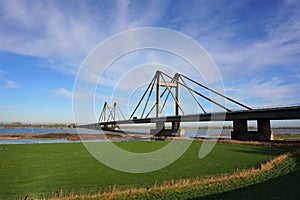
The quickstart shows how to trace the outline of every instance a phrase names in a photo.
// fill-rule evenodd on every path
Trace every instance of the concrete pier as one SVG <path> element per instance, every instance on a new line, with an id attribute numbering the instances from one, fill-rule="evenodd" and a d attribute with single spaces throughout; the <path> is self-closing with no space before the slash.
<path id="1" fill-rule="evenodd" d="M 176 136 L 181 137 L 179 136 L 184 136 L 185 134 L 185 130 L 183 129 L 176 129 L 178 130 L 172 129 L 150 129 L 150 135 L 159 136 L 166 136 L 170 137 L 174 136 L 174 137 Z"/>
<path id="2" fill-rule="evenodd" d="M 270 121 L 271 120 L 265 119 L 260 119 L 258 120 L 257 121 L 257 131 L 248 131 L 248 129 L 247 120 L 233 120 L 233 130 L 231 133 L 231 139 L 238 140 L 257 141 L 267 141 L 273 139 L 273 134 L 271 130 Z"/>
<path id="3" fill-rule="evenodd" d="M 116 131 L 120 130 L 119 126 L 104 126 L 100 128 L 103 130 L 106 131 Z"/>

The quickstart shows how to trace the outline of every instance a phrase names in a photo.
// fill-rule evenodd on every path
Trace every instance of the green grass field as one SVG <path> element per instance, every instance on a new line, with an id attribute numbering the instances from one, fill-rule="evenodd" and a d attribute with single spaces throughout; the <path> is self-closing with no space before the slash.
<path id="1" fill-rule="evenodd" d="M 274 137 L 274 139 L 300 139 L 300 134 L 275 134 Z"/>
<path id="2" fill-rule="evenodd" d="M 174 188 L 168 188 L 158 191 L 151 191 L 138 193 L 135 195 L 128 196 L 127 199 L 134 200 L 132 199 L 138 200 L 145 199 L 149 200 L 164 199 L 187 199 L 192 200 L 218 199 L 223 200 L 242 199 L 246 200 L 259 199 L 281 199 L 298 200 L 300 196 L 300 188 L 299 184 L 300 176 L 300 168 L 299 164 L 300 156 L 298 155 L 286 159 L 277 164 L 270 170 L 265 171 L 252 176 L 248 176 L 241 178 L 233 178 L 228 181 L 216 181 L 213 183 L 207 183 L 185 187 L 180 189 Z M 105 199 L 104 197 L 99 199 Z"/>
<path id="3" fill-rule="evenodd" d="M 25 197 L 27 194 L 30 198 L 53 197 L 58 192 L 78 194 L 83 193 L 91 193 L 108 190 L 115 185 L 120 188 L 139 187 L 148 187 L 161 182 L 182 179 L 211 176 L 223 173 L 228 173 L 247 168 L 259 166 L 259 164 L 287 151 L 287 149 L 283 149 L 268 147 L 218 143 L 210 154 L 203 159 L 198 159 L 198 152 L 202 143 L 195 141 L 184 155 L 170 166 L 155 172 L 139 174 L 133 174 L 116 171 L 102 164 L 90 155 L 81 143 L 18 145 L 0 145 L 0 199 Z M 130 151 L 139 152 L 146 152 L 160 148 L 168 143 L 167 141 L 147 142 L 121 142 L 117 143 L 118 146 Z"/>

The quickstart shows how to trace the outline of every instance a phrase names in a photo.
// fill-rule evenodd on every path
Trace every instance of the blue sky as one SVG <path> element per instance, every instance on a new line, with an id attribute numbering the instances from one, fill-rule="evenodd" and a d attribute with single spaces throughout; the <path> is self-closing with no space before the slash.
<path id="1" fill-rule="evenodd" d="M 149 27 L 160 27 L 179 31 L 194 39 L 205 48 L 218 67 L 223 79 L 227 95 L 236 99 L 252 107 L 272 106 L 292 104 L 300 104 L 300 92 L 300 2 L 296 0 L 244 1 L 166 1 L 107 1 L 22 1 L 1 0 L 0 5 L 0 122 L 20 122 L 54 123 L 58 122 L 67 123 L 73 122 L 72 101 L 73 87 L 77 72 L 82 62 L 92 49 L 101 42 L 115 34 L 134 28 Z M 107 95 L 104 91 L 100 93 L 96 103 L 101 107 Z M 147 59 L 152 58 L 156 63 L 161 59 L 157 53 L 149 52 Z M 150 81 L 153 74 L 146 74 Z M 105 89 L 110 89 L 108 84 Z"/>

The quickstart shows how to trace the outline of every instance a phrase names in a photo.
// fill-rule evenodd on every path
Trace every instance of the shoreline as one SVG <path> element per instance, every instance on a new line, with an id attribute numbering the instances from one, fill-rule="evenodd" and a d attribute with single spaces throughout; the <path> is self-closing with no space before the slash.
<path id="1" fill-rule="evenodd" d="M 86 140 L 108 139 L 125 138 L 123 139 L 130 138 L 134 138 L 155 139 L 173 139 L 178 140 L 183 139 L 181 140 L 190 139 L 196 139 L 194 140 L 205 139 L 200 136 L 198 138 L 178 137 L 157 137 L 152 135 L 146 134 L 136 134 L 132 133 L 116 134 L 112 133 L 100 134 L 80 134 L 62 133 L 58 133 L 36 134 L 11 134 L 7 133 L 9 134 L 0 134 L 0 140 L 21 140 L 25 139 L 32 140 L 52 140 L 63 139 L 71 141 Z M 275 138 L 277 136 L 276 140 L 287 141 L 289 141 L 300 140 L 300 134 L 282 133 L 278 134 L 274 134 Z M 222 134 L 219 136 L 230 136 L 230 134 Z M 297 137 L 288 138 L 288 136 L 295 136 Z M 214 139 L 218 139 L 216 138 L 211 138 Z M 210 139 L 209 137 L 206 139 Z M 286 136 L 287 138 L 283 137 Z"/>
<path id="2" fill-rule="evenodd" d="M 21 140 L 25 139 L 36 140 L 54 140 L 59 139 L 74 140 L 74 141 L 78 140 L 82 140 L 101 139 L 107 139 L 118 138 L 122 138 L 122 136 L 121 135 L 113 134 L 79 134 L 61 133 L 50 133 L 46 134 L 1 134 L 0 136 L 0 140 Z"/>
<path id="3" fill-rule="evenodd" d="M 108 139 L 125 138 L 123 139 L 130 138 L 146 138 L 144 139 L 151 138 L 155 138 L 155 136 L 148 135 L 144 134 L 108 134 L 110 133 L 104 134 L 80 134 L 60 133 L 49 133 L 47 134 L 0 134 L 0 141 L 3 140 L 21 140 L 25 139 L 32 140 L 52 140 L 63 139 L 71 141 L 88 140 Z"/>

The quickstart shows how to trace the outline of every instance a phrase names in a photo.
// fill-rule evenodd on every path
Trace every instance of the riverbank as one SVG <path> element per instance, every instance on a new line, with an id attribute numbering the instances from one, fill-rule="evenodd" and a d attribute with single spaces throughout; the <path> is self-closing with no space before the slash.
<path id="1" fill-rule="evenodd" d="M 106 139 L 119 138 L 123 138 L 124 136 L 117 134 L 80 134 L 60 133 L 48 133 L 46 134 L 1 134 L 0 136 L 0 140 L 21 140 L 25 139 L 36 140 L 52 140 L 63 139 L 75 141 L 76 140 L 87 140 Z"/>
<path id="2" fill-rule="evenodd" d="M 18 122 L 13 122 L 15 123 L 0 123 L 0 127 L 7 128 L 69 128 L 70 126 L 71 125 L 63 124 L 56 123 L 52 124 L 30 124 Z"/>
<path id="3" fill-rule="evenodd" d="M 194 138 L 186 137 L 156 137 L 148 134 L 120 133 L 115 133 L 93 134 L 83 134 L 61 133 L 48 133 L 44 134 L 0 134 L 0 142 L 5 140 L 9 141 L 24 140 L 48 140 L 51 144 L 51 140 L 56 140 L 79 141 L 83 141 L 87 140 L 91 141 L 96 140 L 119 139 L 135 139 L 133 138 L 142 139 L 149 139 L 166 140 L 164 139 L 171 140 L 173 139 L 178 140 L 185 140 L 190 139 L 203 141 L 205 139 L 218 140 L 223 141 L 223 140 L 227 141 L 230 140 L 230 134 L 222 134 L 220 139 L 218 136 L 208 137 L 210 136 L 199 136 Z M 274 137 L 273 143 L 277 141 L 300 141 L 300 134 L 275 134 Z M 236 143 L 239 141 L 235 141 Z"/>

